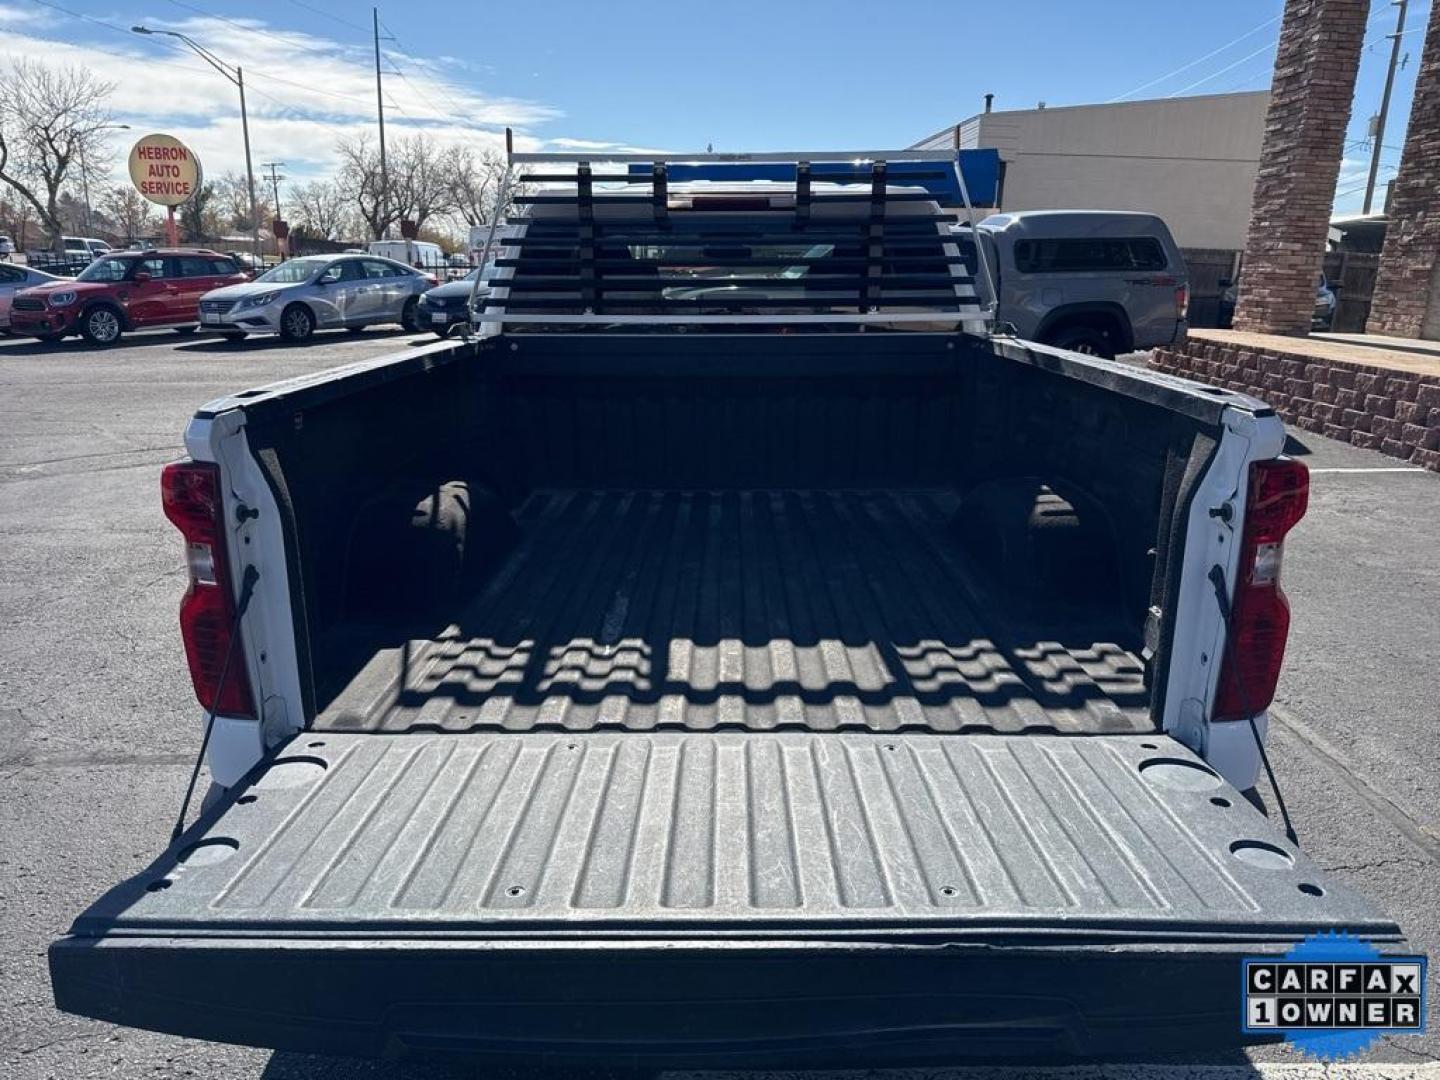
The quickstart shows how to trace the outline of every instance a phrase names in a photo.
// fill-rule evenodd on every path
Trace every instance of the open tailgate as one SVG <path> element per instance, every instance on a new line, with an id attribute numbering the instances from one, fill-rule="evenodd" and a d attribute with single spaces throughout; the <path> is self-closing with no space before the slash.
<path id="1" fill-rule="evenodd" d="M 1400 940 L 1397 925 L 1290 846 L 1238 792 L 1167 736 L 991 736 L 773 733 L 343 734 L 300 735 L 141 874 L 100 898 L 49 951 L 56 1002 L 64 1010 L 132 1026 L 284 1049 L 369 1055 L 454 1053 L 667 1065 L 835 1066 L 1018 1056 L 1157 1052 L 1240 1044 L 1239 956 L 1286 949 L 1315 930 L 1342 929 L 1387 942 Z"/>

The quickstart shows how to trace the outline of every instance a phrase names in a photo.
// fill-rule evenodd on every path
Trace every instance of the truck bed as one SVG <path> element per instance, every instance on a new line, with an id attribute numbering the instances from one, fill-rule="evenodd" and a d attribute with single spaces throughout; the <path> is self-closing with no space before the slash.
<path id="1" fill-rule="evenodd" d="M 379 646 L 315 722 L 319 731 L 747 730 L 1128 733 L 1152 731 L 1142 664 L 1102 613 L 1049 611 L 1042 628 L 1028 627 L 970 563 L 957 535 L 966 526 L 957 495 L 948 491 L 608 491 L 542 490 L 531 493 L 516 514 L 522 539 L 455 623 L 436 637 Z M 347 647 L 372 650 L 377 627 L 359 627 Z"/>

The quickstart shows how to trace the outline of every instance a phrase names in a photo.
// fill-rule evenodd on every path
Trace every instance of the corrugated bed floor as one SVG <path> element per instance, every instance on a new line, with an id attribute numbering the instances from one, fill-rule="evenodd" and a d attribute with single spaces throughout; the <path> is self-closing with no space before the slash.
<path id="1" fill-rule="evenodd" d="M 1007 623 L 957 545 L 950 525 L 959 503 L 951 492 L 766 491 L 762 492 L 542 492 L 531 495 L 518 514 L 525 537 L 458 623 L 438 639 L 406 642 L 379 651 L 325 710 L 316 726 L 336 730 L 784 730 L 1133 732 L 1151 730 L 1140 662 L 1133 654 L 1077 623 L 1026 633 Z"/>

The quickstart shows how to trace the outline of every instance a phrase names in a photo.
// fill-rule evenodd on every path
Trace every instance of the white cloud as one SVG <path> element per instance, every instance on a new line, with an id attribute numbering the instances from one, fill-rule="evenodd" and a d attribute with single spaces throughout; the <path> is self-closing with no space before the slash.
<path id="1" fill-rule="evenodd" d="M 562 137 L 548 140 L 549 145 L 561 150 L 573 150 L 581 152 L 595 152 L 607 150 L 619 151 L 621 143 Z"/>
<path id="2" fill-rule="evenodd" d="M 554 152 L 573 151 L 580 153 L 601 153 L 609 151 L 621 154 L 641 154 L 674 155 L 676 151 L 632 145 L 620 142 L 591 140 L 567 137 L 558 137 L 546 140 L 546 147 Z"/>
<path id="3" fill-rule="evenodd" d="M 23 23 L 35 23 L 43 20 L 43 12 L 37 9 L 12 7 L 5 4 L 0 4 L 0 26 L 11 26 Z"/>
<path id="4" fill-rule="evenodd" d="M 152 30 L 175 30 L 194 38 L 226 62 L 244 68 L 253 161 L 283 160 L 292 179 L 324 174 L 334 168 L 336 139 L 375 131 L 374 56 L 368 50 L 247 20 L 196 17 L 178 21 L 146 20 Z M 165 131 L 192 145 L 210 175 L 244 170 L 238 93 L 235 86 L 174 38 L 117 33 L 101 41 L 81 42 L 67 33 L 51 39 L 41 33 L 56 33 L 52 19 L 32 20 L 25 10 L 0 4 L 0 57 L 35 59 L 84 67 L 116 87 L 108 101 L 117 121 L 131 125 L 131 132 L 117 132 L 111 142 L 120 156 L 135 138 L 149 131 Z M 516 127 L 516 149 L 537 149 L 541 140 L 523 130 L 563 115 L 559 109 L 543 102 L 488 94 L 444 76 L 431 64 L 394 51 L 387 54 L 385 87 L 387 135 L 392 138 L 420 132 L 437 141 L 503 144 L 503 126 Z"/>

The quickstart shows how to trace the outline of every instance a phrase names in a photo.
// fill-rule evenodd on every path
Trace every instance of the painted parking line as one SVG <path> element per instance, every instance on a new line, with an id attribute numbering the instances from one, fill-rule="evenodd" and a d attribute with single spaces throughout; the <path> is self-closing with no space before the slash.
<path id="1" fill-rule="evenodd" d="M 1307 470 L 1312 474 L 1352 474 L 1387 473 L 1425 473 L 1431 471 L 1423 468 L 1410 466 L 1402 467 L 1325 467 L 1311 468 Z"/>

